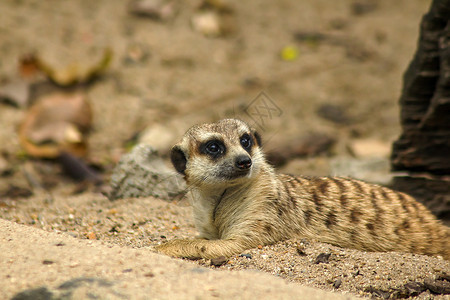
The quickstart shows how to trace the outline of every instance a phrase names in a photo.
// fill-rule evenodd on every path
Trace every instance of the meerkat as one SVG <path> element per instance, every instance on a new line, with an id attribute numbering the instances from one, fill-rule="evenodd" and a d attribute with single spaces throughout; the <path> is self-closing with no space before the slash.
<path id="1" fill-rule="evenodd" d="M 235 119 L 225 119 L 218 122 L 194 126 L 187 131 L 179 143 L 172 148 L 171 160 L 177 172 L 183 175 L 189 189 L 188 197 L 193 209 L 194 221 L 200 236 L 194 239 L 175 239 L 156 247 L 156 251 L 173 257 L 200 258 L 230 257 L 248 249 L 296 237 L 311 239 L 346 248 L 353 248 L 365 251 L 395 251 L 440 256 L 450 260 L 450 230 L 434 217 L 425 207 L 410 196 L 378 185 L 344 177 L 314 177 L 277 174 L 274 169 L 266 160 L 262 151 L 260 135 L 245 122 Z"/>

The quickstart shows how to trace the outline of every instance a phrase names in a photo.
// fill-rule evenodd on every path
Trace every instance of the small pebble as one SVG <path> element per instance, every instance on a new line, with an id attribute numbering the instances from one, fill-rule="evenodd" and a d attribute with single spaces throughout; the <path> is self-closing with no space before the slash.
<path id="1" fill-rule="evenodd" d="M 228 261 L 228 259 L 226 257 L 222 256 L 219 257 L 211 259 L 211 265 L 217 267 L 219 267 L 227 263 Z"/>
<path id="2" fill-rule="evenodd" d="M 331 253 L 320 253 L 316 258 L 314 262 L 315 264 L 324 263 L 328 263 L 329 261 L 329 259 L 331 255 Z"/>
<path id="3" fill-rule="evenodd" d="M 305 251 L 305 247 L 301 245 L 298 245 L 296 251 L 297 249 L 297 254 L 301 256 L 305 256 L 308 254 Z"/>
<path id="4" fill-rule="evenodd" d="M 342 282 L 342 280 L 343 279 L 339 278 L 335 281 L 334 280 L 333 286 L 336 290 L 337 289 L 341 286 Z"/>
<path id="5" fill-rule="evenodd" d="M 424 284 L 426 288 L 430 290 L 433 294 L 443 295 L 450 294 L 450 282 L 449 282 L 445 280 L 436 280 L 428 278 L 424 280 Z"/>
<path id="6" fill-rule="evenodd" d="M 245 254 L 240 254 L 239 257 L 244 257 L 248 259 L 252 259 L 252 255 L 251 254 L 243 253 Z"/>
<path id="7" fill-rule="evenodd" d="M 97 239 L 96 234 L 93 232 L 88 232 L 86 236 L 88 239 L 93 240 Z"/>

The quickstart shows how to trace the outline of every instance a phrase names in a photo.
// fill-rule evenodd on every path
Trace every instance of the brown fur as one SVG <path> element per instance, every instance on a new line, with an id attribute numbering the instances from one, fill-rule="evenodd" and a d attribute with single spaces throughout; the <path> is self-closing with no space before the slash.
<path id="1" fill-rule="evenodd" d="M 178 172 L 183 173 L 190 189 L 189 198 L 193 207 L 196 226 L 200 234 L 199 238 L 190 240 L 173 240 L 158 246 L 157 251 L 174 257 L 211 258 L 237 254 L 247 249 L 269 244 L 295 237 L 309 238 L 339 246 L 369 251 L 398 251 L 440 256 L 450 260 L 450 233 L 448 228 L 443 225 L 421 204 L 408 195 L 377 185 L 343 177 L 316 177 L 277 175 L 274 170 L 264 159 L 257 133 L 241 120 L 227 119 L 216 123 L 194 126 L 185 134 L 180 143 L 174 146 L 172 153 L 172 161 Z M 220 157 L 213 157 L 204 151 L 205 142 L 213 140 L 222 142 L 225 149 Z M 233 178 L 239 170 L 236 166 L 236 157 L 251 157 L 252 166 L 245 173 Z M 244 133 L 248 134 L 252 141 L 251 149 L 245 150 L 239 141 Z"/>

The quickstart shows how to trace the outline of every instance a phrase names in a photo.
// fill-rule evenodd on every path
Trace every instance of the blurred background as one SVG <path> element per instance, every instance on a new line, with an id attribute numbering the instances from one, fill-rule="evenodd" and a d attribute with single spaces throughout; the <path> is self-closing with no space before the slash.
<path id="1" fill-rule="evenodd" d="M 260 132 L 267 157 L 281 172 L 309 175 L 343 175 L 387 185 L 391 183 L 390 160 L 392 144 L 401 133 L 399 106 L 403 75 L 416 50 L 421 20 L 432 0 L 258 0 L 196 0 L 192 1 L 170 0 L 0 0 L 0 218 L 81 239 L 90 239 L 133 248 L 146 248 L 174 238 L 191 238 L 197 234 L 188 205 L 184 199 L 183 180 L 176 177 L 168 158 L 170 149 L 190 126 L 223 118 L 239 118 L 248 122 Z M 440 292 L 446 275 L 437 275 L 447 268 L 445 260 L 415 256 L 357 252 L 301 240 L 254 249 L 243 256 L 235 257 L 221 268 L 237 270 L 254 269 L 286 278 L 290 281 L 329 290 L 355 293 L 360 296 L 393 297 L 406 289 L 411 296 L 424 292 L 423 282 L 432 276 Z M 53 249 L 43 262 L 49 274 L 31 272 L 33 280 L 20 281 L 29 273 L 13 271 L 3 276 L 8 290 L 53 284 L 64 276 L 59 270 L 78 268 L 78 256 L 68 258 L 73 264 L 65 264 L 52 257 L 55 243 L 53 239 L 43 246 Z M 417 186 L 421 193 L 437 186 L 437 211 L 448 212 L 447 178 L 439 185 Z M 137 278 L 138 272 L 121 263 L 114 278 Z M 144 265 L 146 286 L 154 286 L 152 277 L 161 278 L 162 271 Z M 31 261 L 19 251 L 13 261 L 32 267 Z M 331 264 L 318 264 L 316 258 L 332 253 Z M 218 283 L 203 285 L 215 296 Z M 192 264 L 210 267 L 210 261 L 200 260 Z M 112 276 L 108 269 L 92 276 Z M 426 291 L 422 297 L 440 297 Z M 425 71 L 422 82 L 431 82 Z M 157 153 L 141 144 L 150 145 Z M 91 264 L 99 265 L 94 257 Z M 182 278 L 196 274 L 186 273 Z"/>
<path id="2" fill-rule="evenodd" d="M 349 175 L 374 182 L 389 183 L 389 157 L 392 143 L 400 134 L 398 101 L 402 84 L 402 76 L 415 51 L 421 17 L 430 6 L 430 0 L 353 0 L 331 1 L 322 0 L 200 1 L 152 0 L 130 1 L 109 0 L 89 1 L 61 1 L 5 0 L 0 2 L 0 193 L 8 197 L 33 193 L 32 185 L 49 189 L 71 181 L 79 175 L 62 172 L 60 165 L 52 163 L 62 152 L 70 154 L 69 161 L 79 158 L 93 169 L 94 175 L 106 178 L 122 155 L 137 143 L 149 143 L 165 157 L 170 148 L 191 125 L 233 116 L 248 121 L 261 132 L 265 149 L 272 163 L 285 172 L 310 175 Z"/>

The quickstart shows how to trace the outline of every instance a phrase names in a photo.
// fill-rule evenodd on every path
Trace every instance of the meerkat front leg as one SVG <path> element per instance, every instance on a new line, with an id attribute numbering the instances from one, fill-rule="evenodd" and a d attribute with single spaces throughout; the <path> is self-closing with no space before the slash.
<path id="1" fill-rule="evenodd" d="M 189 259 L 204 258 L 209 259 L 223 256 L 228 257 L 241 252 L 248 248 L 244 242 L 240 240 L 231 239 L 217 240 L 195 239 L 175 239 L 156 247 L 155 250 L 160 253 L 174 257 L 191 258 Z"/>

